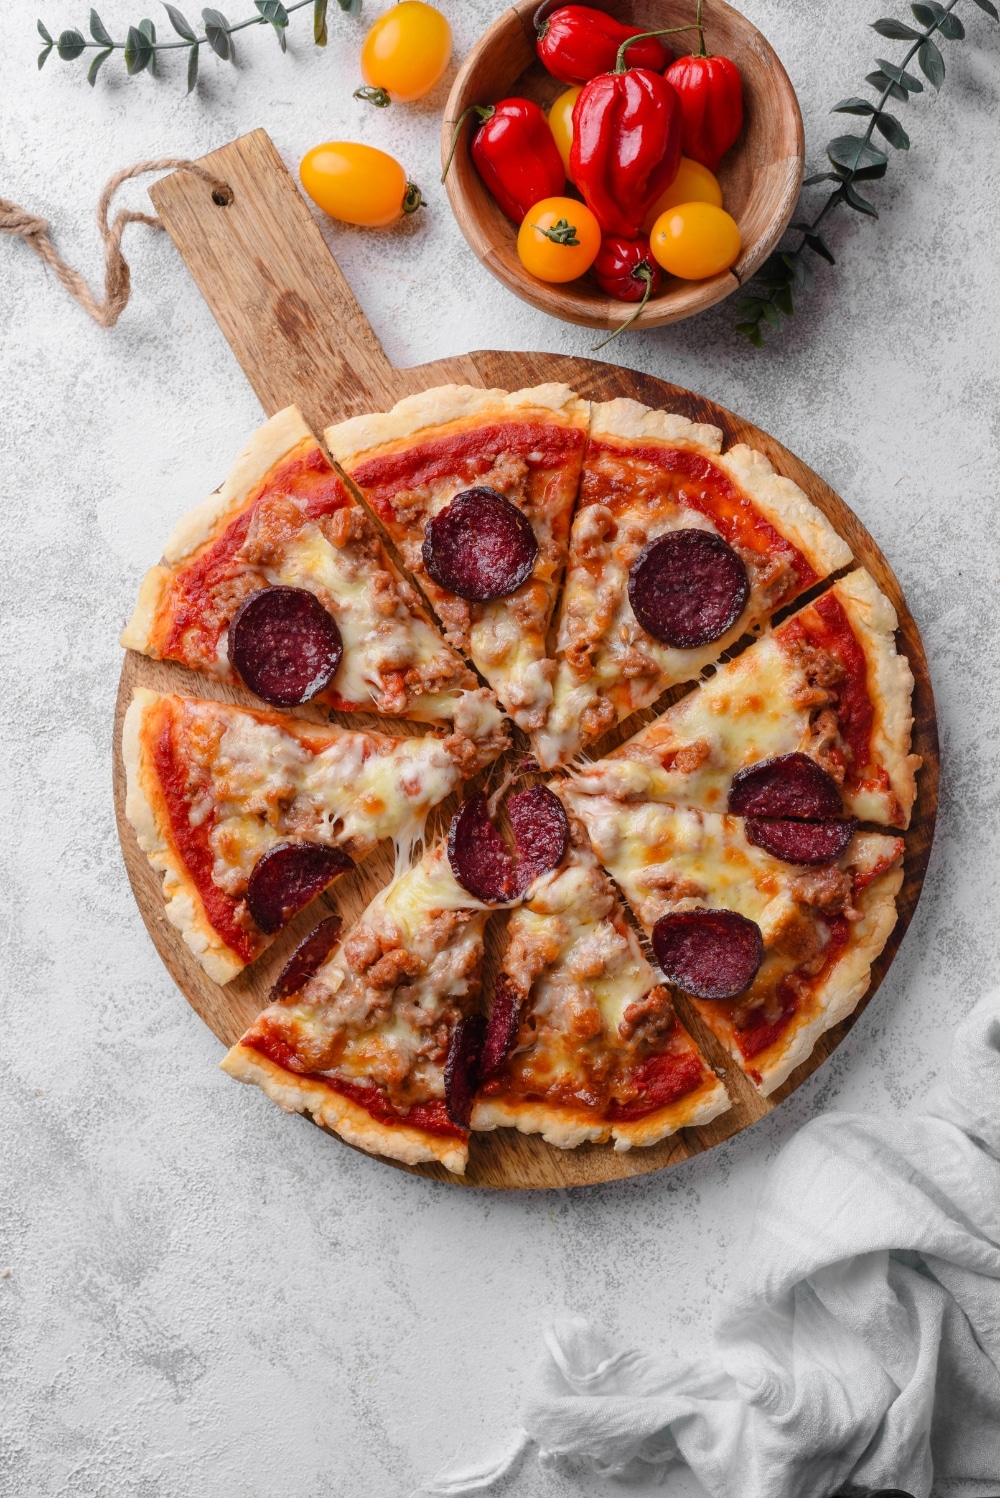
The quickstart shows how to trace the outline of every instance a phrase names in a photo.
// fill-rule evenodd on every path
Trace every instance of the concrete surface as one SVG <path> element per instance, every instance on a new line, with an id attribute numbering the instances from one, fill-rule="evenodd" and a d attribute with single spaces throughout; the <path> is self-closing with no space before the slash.
<path id="1" fill-rule="evenodd" d="M 896 567 L 927 642 L 943 733 L 944 777 L 938 839 L 922 904 L 887 984 L 834 1060 L 768 1120 L 730 1145 L 670 1173 L 579 1193 L 491 1196 L 420 1182 L 347 1151 L 218 1072 L 219 1044 L 188 1008 L 157 959 L 132 900 L 115 837 L 110 790 L 110 730 L 120 658 L 116 635 L 176 515 L 213 488 L 260 415 L 256 401 L 166 236 L 139 228 L 128 232 L 136 295 L 115 332 L 97 330 L 20 243 L 0 244 L 4 628 L 3 1018 L 0 1046 L 0 1269 L 0 1490 L 3 1494 L 404 1495 L 452 1455 L 476 1455 L 509 1431 L 545 1319 L 580 1310 L 623 1338 L 685 1352 L 707 1336 L 770 1159 L 801 1123 L 822 1109 L 898 1110 L 921 1101 L 940 1070 L 954 1025 L 996 973 L 998 819 L 997 676 L 1000 301 L 997 297 L 999 32 L 977 8 L 962 3 L 970 41 L 948 45 L 946 87 L 902 108 L 914 145 L 874 190 L 880 223 L 839 215 L 828 230 L 839 259 L 790 326 L 758 353 L 732 335 L 730 305 L 670 330 L 622 339 L 611 356 L 711 395 L 773 432 L 828 478 L 865 521 Z M 208 59 L 197 95 L 186 99 L 176 65 L 129 82 L 116 61 L 93 92 L 79 63 L 35 67 L 34 6 L 0 0 L 0 192 L 51 219 L 61 251 L 93 277 L 99 264 L 91 212 L 107 175 L 142 156 L 197 154 L 263 123 L 290 164 L 320 139 L 353 135 L 393 150 L 427 191 L 432 206 L 394 235 L 323 228 L 393 360 L 409 364 L 473 347 L 545 348 L 586 355 L 593 336 L 530 310 L 495 283 L 465 249 L 436 180 L 440 91 L 425 105 L 375 113 L 350 99 L 363 25 L 331 8 L 328 51 L 312 48 L 307 16 L 293 17 L 287 58 L 264 31 L 243 35 L 237 72 Z M 871 1 L 745 0 L 745 10 L 776 44 L 802 99 L 812 169 L 838 125 L 828 106 L 857 89 L 873 55 L 900 51 L 870 32 Z M 587 1475 L 529 1464 L 507 1484 L 506 1494 L 602 1494 L 615 1488 Z M 501 0 L 444 0 L 462 56 Z M 40 0 L 50 30 L 87 20 L 83 0 Z M 103 0 L 102 17 L 117 35 L 141 10 L 125 0 Z"/>

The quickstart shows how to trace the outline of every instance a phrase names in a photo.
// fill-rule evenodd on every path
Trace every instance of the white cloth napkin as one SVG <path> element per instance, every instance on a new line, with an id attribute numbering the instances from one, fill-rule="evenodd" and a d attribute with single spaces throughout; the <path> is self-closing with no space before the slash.
<path id="1" fill-rule="evenodd" d="M 983 999 L 957 1030 L 946 1080 L 925 1112 L 884 1118 L 832 1113 L 812 1121 L 783 1149 L 765 1184 L 741 1273 L 705 1358 L 685 1364 L 634 1350 L 615 1352 L 584 1319 L 571 1319 L 546 1332 L 547 1354 L 507 1451 L 479 1466 L 440 1476 L 424 1493 L 443 1496 L 480 1494 L 508 1474 L 532 1442 L 546 1454 L 585 1460 L 601 1473 L 628 1483 L 683 1458 L 711 1495 L 815 1496 L 883 1489 L 970 1495 L 1000 1494 L 1000 991 Z"/>

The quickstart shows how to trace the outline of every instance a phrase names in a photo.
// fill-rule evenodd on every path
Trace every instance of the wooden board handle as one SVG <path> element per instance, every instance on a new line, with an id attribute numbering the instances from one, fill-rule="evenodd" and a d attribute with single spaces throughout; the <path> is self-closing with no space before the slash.
<path id="1" fill-rule="evenodd" d="M 384 406 L 387 396 L 402 395 L 406 387 L 399 380 L 267 132 L 260 128 L 201 159 L 201 165 L 230 186 L 232 200 L 220 205 L 210 186 L 190 172 L 178 171 L 155 184 L 149 192 L 156 209 L 269 416 L 294 401 L 315 431 L 328 423 Z"/>

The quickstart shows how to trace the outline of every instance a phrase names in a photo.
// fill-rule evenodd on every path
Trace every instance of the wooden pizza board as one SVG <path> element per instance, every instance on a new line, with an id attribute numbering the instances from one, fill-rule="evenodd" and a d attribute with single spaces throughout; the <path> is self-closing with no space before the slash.
<path id="1" fill-rule="evenodd" d="M 162 180 L 150 191 L 154 204 L 268 415 L 294 402 L 319 436 L 329 423 L 372 410 L 383 410 L 405 395 L 448 382 L 515 389 L 546 381 L 566 381 L 585 397 L 602 400 L 624 395 L 722 428 L 726 446 L 742 440 L 761 450 L 821 508 L 894 604 L 900 620 L 900 643 L 914 672 L 914 749 L 924 758 L 914 819 L 906 835 L 905 881 L 898 901 L 899 921 L 873 971 L 871 987 L 851 1017 L 820 1039 L 811 1056 L 769 1099 L 762 1099 L 693 1012 L 681 1004 L 686 1023 L 726 1082 L 734 1107 L 702 1129 L 685 1130 L 651 1148 L 616 1154 L 610 1146 L 586 1145 L 565 1153 L 510 1129 L 472 1135 L 466 1185 L 499 1188 L 562 1188 L 639 1175 L 685 1160 L 744 1130 L 777 1106 L 827 1058 L 870 1002 L 892 961 L 916 907 L 930 852 L 938 796 L 938 745 L 932 691 L 920 636 L 895 576 L 876 544 L 852 511 L 818 476 L 769 435 L 713 402 L 667 383 L 614 365 L 550 354 L 480 351 L 408 369 L 392 368 L 267 134 L 261 129 L 201 159 L 206 168 L 229 185 L 230 195 L 215 193 L 203 180 L 182 171 Z M 302 914 L 261 959 L 224 988 L 209 979 L 165 917 L 160 877 L 151 870 L 124 815 L 125 781 L 120 748 L 122 718 L 137 685 L 260 706 L 241 691 L 129 651 L 121 673 L 114 737 L 114 793 L 120 840 L 136 900 L 159 955 L 191 1005 L 227 1047 L 238 1038 L 267 1002 L 268 989 L 292 948 L 317 920 L 316 905 Z M 334 887 L 328 903 L 350 924 L 392 875 L 391 850 L 381 849 Z M 601 740 L 595 750 L 605 753 L 686 690 L 681 687 Z M 497 914 L 488 925 L 484 993 L 489 995 L 503 941 L 504 915 Z M 437 1164 L 401 1169 L 451 1183 L 461 1182 Z M 400 733 L 399 720 L 334 716 Z M 439 808 L 428 831 L 446 827 L 457 798 Z M 178 514 L 203 497 L 177 496 Z M 503 766 L 484 774 L 495 783 Z M 303 709 L 306 717 L 323 717 L 318 709 Z"/>

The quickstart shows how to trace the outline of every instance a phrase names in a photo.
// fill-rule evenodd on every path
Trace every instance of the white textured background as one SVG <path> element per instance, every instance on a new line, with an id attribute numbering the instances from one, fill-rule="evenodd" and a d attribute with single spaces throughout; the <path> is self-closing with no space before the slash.
<path id="1" fill-rule="evenodd" d="M 544 1319 L 578 1310 L 625 1338 L 684 1351 L 706 1336 L 744 1237 L 766 1166 L 794 1129 L 822 1108 L 895 1111 L 922 1099 L 942 1066 L 951 1030 L 995 972 L 998 821 L 997 676 L 1000 302 L 998 298 L 1000 30 L 963 0 L 970 41 L 948 46 L 945 90 L 901 108 L 915 145 L 874 188 L 880 223 L 838 216 L 828 232 L 840 260 L 783 333 L 758 353 L 732 335 L 730 305 L 680 326 L 621 340 L 612 357 L 716 397 L 772 432 L 823 474 L 865 521 L 897 570 L 927 643 L 943 734 L 944 778 L 938 837 L 923 900 L 888 982 L 833 1061 L 758 1128 L 688 1166 L 637 1181 L 573 1193 L 491 1196 L 419 1181 L 355 1155 L 216 1071 L 221 1047 L 184 1002 L 155 956 L 131 896 L 114 834 L 109 735 L 120 659 L 116 636 L 174 518 L 215 486 L 260 416 L 257 402 L 166 236 L 130 230 L 135 297 L 115 332 L 97 330 L 21 243 L 0 242 L 0 397 L 5 795 L 0 1053 L 0 1331 L 0 1493 L 206 1495 L 402 1495 L 456 1452 L 474 1455 L 510 1429 Z M 198 154 L 262 124 L 291 166 L 320 139 L 353 136 L 391 149 L 426 190 L 432 206 L 393 235 L 324 228 L 390 357 L 401 365 L 486 346 L 588 353 L 593 335 L 536 314 L 496 284 L 466 250 L 437 183 L 437 122 L 446 86 L 423 105 L 376 113 L 350 99 L 363 24 L 331 8 L 329 48 L 313 49 L 307 13 L 293 18 L 287 58 L 263 30 L 243 35 L 238 71 L 208 58 L 197 94 L 186 99 L 178 65 L 129 82 L 115 60 L 92 92 L 80 63 L 35 67 L 34 5 L 0 0 L 0 193 L 51 219 L 62 253 L 94 277 L 99 267 L 92 207 L 110 171 L 145 156 Z M 811 169 L 821 164 L 832 102 L 858 89 L 872 57 L 901 51 L 867 30 L 874 0 L 745 0 L 744 9 L 775 43 L 801 96 Z M 506 1487 L 509 1494 L 607 1494 L 598 1479 L 528 1464 Z M 461 56 L 501 7 L 500 0 L 443 0 Z M 38 0 L 50 30 L 87 21 L 84 0 Z M 102 0 L 102 17 L 117 36 L 140 15 L 139 0 Z M 369 22 L 386 0 L 365 0 Z"/>

